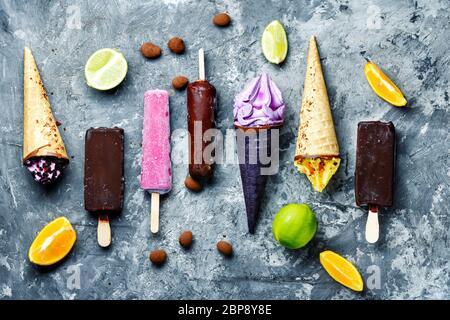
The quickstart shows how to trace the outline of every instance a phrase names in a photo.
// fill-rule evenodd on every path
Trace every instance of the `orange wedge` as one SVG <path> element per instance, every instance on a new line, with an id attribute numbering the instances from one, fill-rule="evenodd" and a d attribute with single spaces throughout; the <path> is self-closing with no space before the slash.
<path id="1" fill-rule="evenodd" d="M 320 253 L 320 262 L 329 275 L 336 281 L 341 284 L 355 291 L 359 292 L 363 290 L 364 284 L 361 276 L 359 272 L 356 268 L 352 263 L 341 256 L 333 252 L 328 250 Z"/>
<path id="2" fill-rule="evenodd" d="M 400 90 L 382 71 L 377 65 L 370 61 L 368 61 L 364 68 L 364 72 L 367 80 L 369 84 L 378 96 L 395 106 L 399 107 L 406 106 L 407 102 L 404 96 Z"/>
<path id="3" fill-rule="evenodd" d="M 29 259 L 32 263 L 43 266 L 51 265 L 63 259 L 70 251 L 76 240 L 76 233 L 68 219 L 64 217 L 59 217 L 48 224 L 41 230 L 34 240 L 29 250 Z"/>

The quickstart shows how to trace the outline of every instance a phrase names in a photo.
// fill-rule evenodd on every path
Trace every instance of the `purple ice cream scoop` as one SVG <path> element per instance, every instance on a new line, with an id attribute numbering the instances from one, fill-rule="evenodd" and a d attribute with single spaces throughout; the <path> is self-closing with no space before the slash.
<path id="1" fill-rule="evenodd" d="M 273 135 L 284 122 L 284 115 L 285 105 L 280 90 L 265 72 L 251 81 L 244 90 L 236 96 L 234 107 L 234 124 L 237 128 L 237 144 L 239 164 L 249 232 L 253 234 L 256 230 L 256 226 L 261 204 L 263 200 L 268 174 L 263 172 L 263 169 L 272 165 L 272 161 L 276 161 L 277 157 L 271 158 L 276 155 L 272 152 L 272 139 Z M 262 158 L 271 159 L 269 164 Z"/>
<path id="2" fill-rule="evenodd" d="M 283 124 L 284 120 L 284 115 L 285 105 L 280 90 L 272 80 L 268 74 L 262 73 L 261 75 L 251 80 L 245 89 L 235 97 L 234 108 L 234 123 L 236 126 L 247 127 L 255 127 L 278 126 Z"/>
<path id="3" fill-rule="evenodd" d="M 32 175 L 35 181 L 44 185 L 50 184 L 56 181 L 60 176 L 62 171 L 67 164 L 67 160 L 49 156 L 40 156 L 38 157 L 33 157 L 25 161 L 24 164 L 29 171 Z"/>

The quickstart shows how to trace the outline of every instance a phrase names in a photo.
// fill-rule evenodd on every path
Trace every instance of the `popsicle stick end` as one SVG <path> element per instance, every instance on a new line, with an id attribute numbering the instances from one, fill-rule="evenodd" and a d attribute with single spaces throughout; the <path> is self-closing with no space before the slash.
<path id="1" fill-rule="evenodd" d="M 111 230 L 109 222 L 109 218 L 107 214 L 101 214 L 103 215 L 99 215 L 98 222 L 97 236 L 98 244 L 102 247 L 108 247 L 111 243 Z"/>
<path id="2" fill-rule="evenodd" d="M 152 233 L 155 234 L 159 231 L 159 214 L 160 198 L 160 194 L 155 192 L 154 191 L 151 195 L 151 205 L 150 224 L 150 228 Z"/>
<path id="3" fill-rule="evenodd" d="M 204 80 L 206 79 L 205 72 L 205 66 L 204 49 L 202 48 L 200 49 L 199 50 L 199 78 L 200 80 Z"/>
<path id="4" fill-rule="evenodd" d="M 378 212 L 378 208 L 376 207 L 371 207 L 373 206 L 369 207 L 368 215 L 366 225 L 365 234 L 367 242 L 371 243 L 372 244 L 377 242 L 379 238 L 379 229 Z"/>

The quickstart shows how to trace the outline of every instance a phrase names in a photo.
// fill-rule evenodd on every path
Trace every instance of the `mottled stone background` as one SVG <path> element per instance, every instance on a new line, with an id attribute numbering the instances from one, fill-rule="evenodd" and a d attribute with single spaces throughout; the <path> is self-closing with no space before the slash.
<path id="1" fill-rule="evenodd" d="M 133 1 L 38 1 L 0 0 L 0 191 L 0 298 L 53 299 L 160 299 L 180 298 L 325 299 L 414 299 L 449 298 L 449 193 L 450 173 L 449 147 L 450 14 L 448 1 L 256 1 L 199 1 L 195 0 Z M 197 50 L 200 46 L 206 48 L 208 77 L 218 90 L 217 125 L 223 131 L 232 127 L 233 98 L 249 79 L 262 71 L 268 72 L 280 87 L 286 102 L 286 122 L 281 134 L 280 173 L 270 178 L 256 235 L 248 235 L 240 179 L 236 165 L 218 165 L 214 182 L 200 194 L 192 194 L 183 187 L 186 165 L 174 165 L 174 189 L 161 203 L 161 231 L 155 238 L 149 231 L 149 197 L 139 187 L 143 92 L 154 87 L 171 90 L 172 130 L 186 128 L 185 92 L 173 92 L 169 84 L 175 75 L 184 74 L 194 80 L 197 76 Z M 312 33 L 317 36 L 343 160 L 337 174 L 323 194 L 313 192 L 307 179 L 295 171 L 293 161 L 308 42 Z M 59 184 L 49 190 L 36 185 L 21 164 L 23 85 L 23 46 L 32 48 L 67 147 L 73 159 Z M 370 246 L 364 239 L 365 211 L 354 206 L 355 126 L 362 120 L 394 121 L 398 134 L 397 177 L 395 208 L 383 210 L 380 242 Z M 96 218 L 83 211 L 83 167 L 85 130 L 92 126 L 122 126 L 126 133 L 126 191 L 124 212 L 112 221 L 113 245 L 104 251 L 96 243 Z M 28 247 L 41 227 L 59 215 L 67 216 L 76 228 L 78 239 L 72 253 L 58 266 L 42 270 L 30 264 L 27 259 Z M 308 202 L 317 214 L 319 227 L 316 237 L 306 248 L 296 251 L 285 250 L 276 244 L 271 233 L 271 222 L 278 209 L 291 202 Z M 102 47 L 117 48 L 123 52 L 129 63 L 128 77 L 116 91 L 101 93 L 86 86 L 83 73 L 85 63 L 90 54 Z M 324 249 L 333 249 L 356 263 L 365 279 L 380 270 L 381 286 L 357 295 L 331 280 L 320 266 L 318 255 Z M 363 75 L 364 56 L 370 57 L 385 70 L 401 88 L 410 101 L 410 108 L 397 109 L 379 99 L 370 89 Z M 289 53 L 282 67 L 269 64 L 261 53 L 260 40 L 264 27 L 276 18 L 285 25 L 289 40 Z M 162 46 L 164 53 L 158 61 L 144 60 L 139 51 L 140 43 L 149 40 Z M 185 39 L 188 51 L 180 57 L 167 52 L 166 43 L 174 34 Z M 149 250 L 164 247 L 169 255 L 167 264 L 159 269 L 152 267 L 148 259 Z M 224 236 L 234 244 L 235 257 L 224 260 L 215 250 L 215 242 Z M 192 229 L 196 239 L 193 249 L 187 253 L 179 247 L 177 239 L 183 229 Z M 232 25 L 225 29 L 216 28 L 210 23 L 214 14 L 227 9 L 233 19 Z M 80 287 L 73 278 L 80 271 Z"/>

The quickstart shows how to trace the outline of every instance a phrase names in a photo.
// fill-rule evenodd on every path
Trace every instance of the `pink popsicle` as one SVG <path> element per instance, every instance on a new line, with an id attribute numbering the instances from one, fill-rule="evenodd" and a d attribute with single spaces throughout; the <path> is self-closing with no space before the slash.
<path id="1" fill-rule="evenodd" d="M 171 190 L 172 184 L 170 150 L 170 131 L 169 108 L 169 101 L 168 92 L 163 90 L 151 90 L 144 93 L 144 120 L 143 133 L 142 156 L 141 183 L 141 188 L 146 190 L 152 193 L 155 192 L 162 194 L 166 193 Z"/>
<path id="2" fill-rule="evenodd" d="M 141 188 L 151 193 L 151 231 L 157 234 L 159 227 L 159 195 L 169 192 L 172 186 L 171 162 L 170 157 L 170 132 L 169 101 L 168 92 L 163 90 L 151 90 L 144 93 L 144 118 L 142 152 Z"/>

